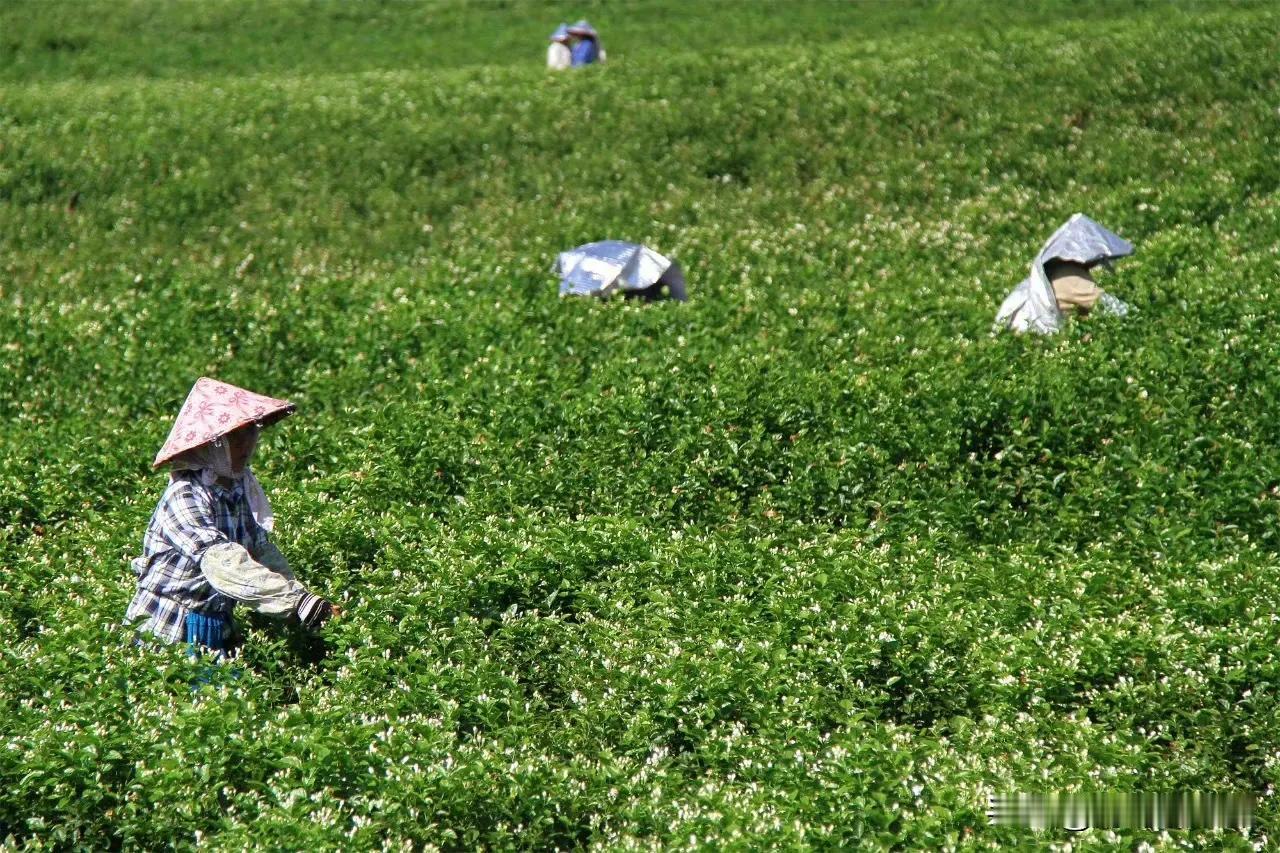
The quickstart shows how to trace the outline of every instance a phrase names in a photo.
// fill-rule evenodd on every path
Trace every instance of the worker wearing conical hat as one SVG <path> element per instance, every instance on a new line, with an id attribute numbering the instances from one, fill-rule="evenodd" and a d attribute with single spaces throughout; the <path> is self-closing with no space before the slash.
<path id="1" fill-rule="evenodd" d="M 585 20 L 580 20 L 567 28 L 568 34 L 577 40 L 571 50 L 571 65 L 575 67 L 604 62 L 606 58 L 604 50 L 600 42 L 597 30 Z"/>
<path id="2" fill-rule="evenodd" d="M 234 652 L 236 631 L 231 617 L 238 602 L 266 615 L 294 617 L 307 628 L 316 629 L 339 610 L 296 580 L 284 557 L 268 536 L 274 524 L 270 503 L 248 464 L 255 450 L 260 430 L 295 412 L 294 405 L 204 377 L 194 385 L 152 466 L 169 465 L 169 483 L 149 523 L 143 542 L 143 554 L 131 562 L 138 588 L 126 614 L 126 622 L 138 622 L 138 630 L 169 643 L 186 642 L 222 655 Z"/>
<path id="3" fill-rule="evenodd" d="M 1085 215 L 1077 213 L 1053 234 L 1034 259 L 1028 276 L 1002 302 L 995 321 L 995 329 L 1010 329 L 1018 333 L 1053 334 L 1060 330 L 1066 317 L 1075 314 L 1086 314 L 1094 310 L 1117 316 L 1126 316 L 1130 310 L 1127 304 L 1097 286 L 1091 273 L 1094 268 L 1131 255 L 1135 249 L 1132 244 Z"/>

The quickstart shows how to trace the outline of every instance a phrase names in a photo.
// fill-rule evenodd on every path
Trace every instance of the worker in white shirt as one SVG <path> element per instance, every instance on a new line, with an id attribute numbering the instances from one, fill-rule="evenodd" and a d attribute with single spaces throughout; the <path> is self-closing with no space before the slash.
<path id="1" fill-rule="evenodd" d="M 547 55 L 547 68 L 555 70 L 568 69 L 572 62 L 572 53 L 569 45 L 570 39 L 567 25 L 562 23 L 551 35 Z"/>

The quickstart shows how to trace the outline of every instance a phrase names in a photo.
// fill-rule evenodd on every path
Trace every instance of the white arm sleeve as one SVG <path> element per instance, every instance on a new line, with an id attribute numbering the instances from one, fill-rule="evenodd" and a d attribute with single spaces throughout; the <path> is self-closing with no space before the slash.
<path id="1" fill-rule="evenodd" d="M 285 562 L 284 573 L 254 560 L 246 549 L 236 543 L 221 543 L 208 548 L 200 562 L 201 571 L 215 590 L 248 606 L 258 612 L 273 616 L 284 616 L 294 611 L 307 590 L 294 579 Z M 263 549 L 263 557 L 275 561 L 268 551 L 273 552 L 282 563 L 285 559 L 273 545 Z"/>
<path id="2" fill-rule="evenodd" d="M 288 561 L 276 546 L 268 540 L 265 544 L 258 548 L 254 556 L 258 563 L 289 580 L 294 580 L 295 577 L 289 566 Z"/>

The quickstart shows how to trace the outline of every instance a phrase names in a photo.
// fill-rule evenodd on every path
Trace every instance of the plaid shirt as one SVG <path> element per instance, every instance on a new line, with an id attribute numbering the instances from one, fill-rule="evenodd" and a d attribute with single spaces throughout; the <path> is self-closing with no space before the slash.
<path id="1" fill-rule="evenodd" d="M 236 600 L 215 591 L 201 571 L 200 562 L 208 547 L 228 542 L 239 544 L 254 554 L 268 542 L 266 532 L 254 521 L 242 485 L 238 482 L 231 488 L 224 488 L 198 471 L 175 472 L 151 519 L 143 540 L 143 555 L 131 562 L 139 586 L 126 614 L 126 623 L 145 618 L 138 628 L 170 643 L 184 642 L 186 617 L 191 612 L 231 619 Z"/>

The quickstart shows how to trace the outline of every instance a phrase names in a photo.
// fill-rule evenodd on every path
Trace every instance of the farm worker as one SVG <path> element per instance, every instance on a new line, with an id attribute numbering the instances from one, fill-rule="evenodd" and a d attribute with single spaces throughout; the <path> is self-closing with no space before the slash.
<path id="1" fill-rule="evenodd" d="M 1126 316 L 1130 310 L 1127 304 L 1099 288 L 1093 279 L 1092 268 L 1132 254 L 1133 245 L 1088 217 L 1078 212 L 1053 234 L 1034 259 L 1028 276 L 1006 298 L 999 308 L 995 322 L 996 330 L 1007 328 L 1019 333 L 1030 331 L 1042 334 L 1054 334 L 1061 328 L 1064 318 L 1071 314 L 1086 314 L 1095 309 L 1116 316 Z"/>
<path id="2" fill-rule="evenodd" d="M 1074 262 L 1055 259 L 1045 264 L 1045 272 L 1051 282 L 1058 310 L 1065 314 L 1086 314 L 1095 307 L 1105 292 L 1098 287 L 1087 266 Z"/>
<path id="3" fill-rule="evenodd" d="M 561 70 L 571 67 L 572 57 L 569 44 L 570 36 L 567 25 L 562 23 L 551 35 L 547 55 L 547 68 L 555 70 Z"/>
<path id="4" fill-rule="evenodd" d="M 187 642 L 195 653 L 202 647 L 223 656 L 235 651 L 233 611 L 237 602 L 266 615 L 294 617 L 305 627 L 315 630 L 340 610 L 296 581 L 282 552 L 268 538 L 274 522 L 270 503 L 249 466 L 261 429 L 295 412 L 295 405 L 202 377 L 194 385 L 152 466 L 169 465 L 169 482 L 144 534 L 142 555 L 131 562 L 138 586 L 125 616 L 128 623 L 143 619 L 137 628 L 167 643 Z"/>
<path id="5" fill-rule="evenodd" d="M 597 31 L 585 20 L 580 21 L 568 27 L 568 33 L 579 40 L 572 47 L 572 65 L 576 67 L 605 61 L 606 57 L 603 49 L 600 45 Z"/>

